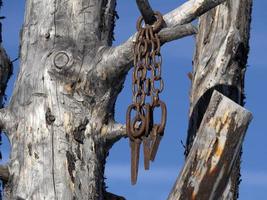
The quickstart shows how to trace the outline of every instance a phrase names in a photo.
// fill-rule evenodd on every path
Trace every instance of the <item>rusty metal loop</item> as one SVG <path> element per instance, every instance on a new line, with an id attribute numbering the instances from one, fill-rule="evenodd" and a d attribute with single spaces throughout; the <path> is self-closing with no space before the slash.
<path id="1" fill-rule="evenodd" d="M 132 111 L 137 111 L 138 109 L 136 105 L 135 104 L 132 104 L 128 107 L 127 111 L 126 116 L 126 130 L 128 134 L 129 138 L 136 138 L 140 137 L 145 134 L 146 122 L 146 118 L 142 115 L 138 114 L 132 119 L 131 117 Z M 138 123 L 139 122 L 138 128 L 134 126 Z"/>
<path id="2" fill-rule="evenodd" d="M 145 64 L 148 71 L 150 71 L 152 68 L 151 64 L 152 64 L 151 60 L 152 61 L 150 54 L 151 53 L 147 53 L 145 56 Z"/>
<path id="3" fill-rule="evenodd" d="M 157 109 L 157 107 L 161 109 L 161 119 L 160 124 L 155 124 L 158 125 L 157 134 L 161 135 L 162 136 L 163 136 L 166 123 L 167 117 L 167 110 L 166 105 L 163 101 L 159 100 L 157 102 L 153 102 L 153 104 L 151 108 L 151 109 L 153 113 L 156 107 Z"/>
<path id="4" fill-rule="evenodd" d="M 145 104 L 145 100 L 146 96 L 145 91 L 141 91 L 136 93 L 135 93 L 133 97 L 133 102 L 140 104 L 140 106 L 143 106 Z"/>
<path id="5" fill-rule="evenodd" d="M 129 104 L 126 114 L 126 131 L 128 135 L 128 136 L 130 139 L 134 139 L 132 136 L 131 131 L 131 127 L 130 129 L 131 123 L 131 114 L 133 110 L 136 110 L 136 106 L 135 104 L 131 104 L 130 106 Z"/>
<path id="6" fill-rule="evenodd" d="M 132 122 L 130 127 L 131 133 L 131 135 L 135 138 L 139 138 L 144 135 L 145 135 L 146 122 L 146 118 L 142 115 L 138 115 L 136 116 L 135 116 Z"/>
<path id="7" fill-rule="evenodd" d="M 156 65 L 151 65 L 153 66 L 152 69 L 152 79 L 153 81 L 157 81 L 161 79 L 161 68 Z"/>
<path id="8" fill-rule="evenodd" d="M 154 24 L 151 25 L 154 32 L 159 32 L 162 27 L 163 23 L 164 22 L 163 17 L 160 12 L 156 11 L 155 10 L 154 15 L 156 18 L 157 19 L 155 23 L 154 21 Z M 144 29 L 144 25 L 143 27 L 142 24 L 147 25 L 144 22 L 143 16 L 140 16 L 137 21 L 137 25 L 136 27 L 138 31 L 142 31 L 140 30 Z"/>
<path id="9" fill-rule="evenodd" d="M 144 56 L 146 54 L 148 47 L 147 40 L 143 39 L 142 39 L 138 42 L 137 49 L 138 54 Z"/>
<path id="10" fill-rule="evenodd" d="M 161 52 L 156 52 L 156 50 L 152 52 L 151 53 L 152 63 L 158 65 L 162 65 L 162 57 L 160 53 Z"/>
<path id="11" fill-rule="evenodd" d="M 147 70 L 145 65 L 143 63 L 139 63 L 134 70 L 134 78 L 137 79 L 137 78 L 143 81 L 146 79 Z"/>
<path id="12" fill-rule="evenodd" d="M 151 129 L 151 125 L 153 124 L 153 117 L 151 111 L 151 106 L 148 102 L 146 105 L 145 103 L 145 115 L 146 123 L 145 136 L 148 136 Z"/>
<path id="13" fill-rule="evenodd" d="M 152 25 L 154 33 L 155 32 L 159 32 L 162 27 L 164 22 L 163 17 L 160 12 L 156 11 L 154 12 L 156 19 L 157 17 L 157 21 Z"/>
<path id="14" fill-rule="evenodd" d="M 142 38 L 145 34 L 145 29 L 143 28 L 139 31 L 138 31 L 137 35 L 136 39 L 137 37 L 137 41 L 138 43 L 138 39 Z"/>
<path id="15" fill-rule="evenodd" d="M 157 81 L 159 82 L 159 86 L 158 89 L 155 85 L 156 80 L 155 82 L 154 80 L 151 84 L 153 86 L 151 87 L 153 92 L 158 94 L 162 92 L 164 88 L 164 83 L 162 78 L 160 77 L 159 81 L 158 79 Z"/>
<path id="16" fill-rule="evenodd" d="M 151 94 L 151 79 L 149 78 L 147 78 L 145 82 L 144 91 L 145 89 L 145 94 L 148 96 L 152 95 Z"/>

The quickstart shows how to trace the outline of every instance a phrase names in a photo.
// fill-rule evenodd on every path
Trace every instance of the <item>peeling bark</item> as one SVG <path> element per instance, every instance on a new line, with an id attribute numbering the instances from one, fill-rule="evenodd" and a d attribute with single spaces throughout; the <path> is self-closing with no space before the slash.
<path id="1" fill-rule="evenodd" d="M 184 166 L 167 200 L 180 200 L 188 199 L 211 200 L 220 199 L 230 178 L 230 175 L 237 159 L 248 125 L 252 118 L 251 113 L 223 95 L 215 91 L 212 96 L 210 102 L 203 119 Z"/>
<path id="2" fill-rule="evenodd" d="M 212 93 L 215 89 L 239 104 L 243 106 L 245 97 L 244 92 L 244 80 L 249 49 L 249 44 L 251 12 L 252 0 L 229 0 L 201 16 L 199 22 L 198 32 L 196 40 L 196 49 L 193 63 L 192 82 L 192 86 L 190 98 L 190 109 L 189 114 L 190 118 L 188 131 L 186 155 L 188 154 L 208 105 Z M 228 189 L 225 193 L 223 199 L 237 199 L 238 195 L 238 191 L 240 168 L 240 157 L 234 167 Z"/>

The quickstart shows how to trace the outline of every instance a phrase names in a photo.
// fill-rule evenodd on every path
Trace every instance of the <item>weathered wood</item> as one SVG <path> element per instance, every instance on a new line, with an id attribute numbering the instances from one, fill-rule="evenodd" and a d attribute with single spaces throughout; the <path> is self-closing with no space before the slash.
<path id="1" fill-rule="evenodd" d="M 10 132 L 10 130 L 14 129 L 16 126 L 17 125 L 15 116 L 6 108 L 2 108 L 1 110 L 0 108 L 0 129 L 6 133 L 4 134 L 8 135 Z"/>
<path id="2" fill-rule="evenodd" d="M 218 92 L 216 90 L 212 96 L 208 107 L 202 121 L 185 164 L 173 189 L 168 198 L 168 200 L 182 200 L 186 199 L 209 200 L 213 200 L 220 199 L 224 191 L 230 177 L 231 172 L 239 153 L 248 125 L 252 118 L 252 114 L 242 107 Z"/>
<path id="3" fill-rule="evenodd" d="M 105 192 L 104 172 L 105 162 L 108 152 L 107 143 L 101 136 L 102 127 L 109 125 L 110 123 L 114 124 L 114 103 L 123 83 L 120 79 L 112 84 L 109 79 L 104 77 L 96 71 L 95 67 L 98 60 L 97 49 L 102 45 L 111 45 L 115 18 L 115 0 L 75 0 L 71 1 L 53 0 L 42 1 L 38 0 L 27 0 L 26 4 L 25 19 L 21 34 L 20 69 L 8 110 L 15 114 L 16 120 L 12 121 L 17 124 L 16 129 L 9 131 L 9 139 L 11 143 L 11 157 L 9 167 L 11 177 L 8 183 L 13 187 L 9 199 L 62 199 L 66 200 L 79 199 L 103 199 Z"/>
<path id="4" fill-rule="evenodd" d="M 252 0 L 229 0 L 201 16 L 199 22 L 198 33 L 196 39 L 196 49 L 193 63 L 192 82 L 192 86 L 190 98 L 189 124 L 188 131 L 186 155 L 188 154 L 210 99 L 212 93 L 214 89 L 219 91 L 234 101 L 241 105 L 244 105 L 244 79 L 249 48 L 249 38 L 251 14 L 251 8 Z M 238 189 L 240 169 L 239 161 L 237 161 L 232 174 L 231 182 L 231 186 L 227 187 L 231 190 L 226 192 L 228 197 L 223 199 L 237 199 L 238 193 Z"/>

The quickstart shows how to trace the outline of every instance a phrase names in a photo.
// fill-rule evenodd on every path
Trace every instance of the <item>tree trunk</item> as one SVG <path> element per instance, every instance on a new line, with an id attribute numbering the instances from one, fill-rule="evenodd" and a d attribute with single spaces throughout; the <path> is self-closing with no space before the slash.
<path id="1" fill-rule="evenodd" d="M 190 109 L 189 114 L 190 118 L 189 123 L 186 154 L 188 154 L 208 105 L 213 91 L 215 89 L 239 104 L 243 106 L 244 104 L 244 82 L 246 66 L 249 49 L 249 40 L 252 0 L 229 0 L 201 16 L 199 20 L 199 29 L 196 40 L 196 49 L 193 63 L 192 84 L 190 99 Z M 238 191 L 240 168 L 240 158 L 238 158 L 232 172 L 231 179 L 229 183 L 230 185 L 224 195 L 223 199 L 237 199 L 238 195 Z"/>
<path id="2" fill-rule="evenodd" d="M 19 73 L 9 107 L 9 111 L 16 117 L 16 123 L 9 132 L 9 137 L 12 147 L 10 165 L 10 184 L 12 189 L 10 199 L 103 199 L 105 194 L 104 173 L 105 160 L 110 146 L 106 141 L 102 140 L 101 135 L 105 133 L 104 127 L 113 122 L 115 96 L 119 93 L 122 87 L 122 81 L 114 81 L 113 77 L 108 77 L 104 74 L 96 73 L 95 65 L 98 61 L 98 50 L 101 45 L 107 45 L 111 43 L 113 35 L 115 0 L 72 1 L 50 0 L 45 1 L 35 0 L 28 0 L 26 3 L 25 20 L 22 32 L 20 57 L 21 64 Z"/>
<path id="3" fill-rule="evenodd" d="M 113 36 L 113 31 L 116 14 L 115 10 L 116 0 L 74 0 L 70 1 L 62 0 L 27 0 L 26 5 L 24 25 L 21 34 L 20 69 L 11 100 L 9 106 L 0 112 L 0 125 L 6 132 L 11 144 L 11 158 L 8 166 L 9 172 L 8 183 L 10 190 L 6 192 L 5 199 L 30 199 L 34 200 L 47 199 L 76 199 L 80 200 L 85 199 L 124 199 L 105 191 L 104 173 L 105 161 L 111 146 L 122 137 L 126 136 L 124 125 L 118 124 L 114 121 L 114 106 L 118 95 L 122 89 L 125 78 L 132 65 L 133 57 L 133 48 L 136 38 L 136 34 L 124 43 L 116 47 L 111 47 Z M 165 25 L 159 34 L 161 44 L 189 35 L 196 34 L 196 29 L 188 23 L 226 0 L 191 0 L 164 16 Z M 194 107 L 202 94 L 192 96 L 191 100 Z M 201 52 L 195 57 L 201 59 Z M 201 36 L 197 42 L 202 43 Z M 230 78 L 235 80 L 235 75 Z M 196 75 L 193 82 L 197 81 Z M 240 30 L 244 31 L 242 25 Z"/>

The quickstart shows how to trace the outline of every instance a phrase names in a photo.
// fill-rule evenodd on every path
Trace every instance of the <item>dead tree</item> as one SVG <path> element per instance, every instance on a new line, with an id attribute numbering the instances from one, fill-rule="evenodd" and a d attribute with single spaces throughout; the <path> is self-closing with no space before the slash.
<path id="1" fill-rule="evenodd" d="M 112 47 L 113 32 L 116 14 L 115 10 L 116 0 L 74 0 L 70 1 L 54 0 L 27 0 L 26 5 L 24 25 L 21 32 L 20 69 L 11 100 L 8 106 L 0 110 L 0 117 L 1 127 L 5 132 L 11 143 L 11 154 L 9 163 L 4 169 L 8 169 L 8 173 L 2 173 L 0 177 L 4 177 L 8 180 L 5 192 L 5 199 L 65 199 L 124 199 L 105 191 L 104 177 L 105 160 L 112 145 L 122 137 L 126 137 L 125 126 L 114 121 L 114 106 L 119 93 L 122 89 L 125 78 L 132 66 L 133 58 L 133 48 L 136 37 L 136 33 L 124 43 L 116 47 Z M 207 109 L 208 101 L 200 102 L 204 98 L 210 99 L 213 90 L 217 89 L 223 94 L 242 104 L 243 78 L 248 46 L 249 18 L 244 17 L 243 11 L 249 15 L 250 1 L 201 0 L 189 0 L 181 6 L 164 16 L 165 25 L 159 33 L 161 44 L 189 35 L 196 34 L 196 29 L 189 23 L 221 3 L 224 4 L 201 17 L 199 31 L 197 35 L 197 50 L 194 61 L 193 82 L 191 101 L 188 152 L 195 137 L 203 142 L 203 137 L 209 137 L 215 143 L 211 148 L 219 148 L 223 141 L 227 144 L 232 144 L 222 149 L 222 157 L 213 157 L 214 151 L 203 155 L 221 163 L 224 157 L 232 154 L 231 160 L 225 160 L 227 172 L 219 173 L 221 169 L 215 169 L 215 173 L 220 178 L 213 177 L 209 179 L 220 186 L 215 192 L 214 197 L 221 196 L 232 171 L 232 167 L 241 145 L 245 130 L 251 118 L 249 113 L 218 93 L 214 94 L 214 98 L 217 104 L 211 101 L 211 106 L 206 110 L 201 110 L 201 118 L 193 111 L 202 109 L 202 103 Z M 201 159 L 189 160 L 206 146 L 195 141 L 185 166 L 195 163 L 202 170 Z M 154 20 L 153 15 L 143 11 L 149 10 L 148 1 L 138 1 L 141 12 L 148 23 Z M 187 179 L 182 179 L 183 188 L 188 195 L 193 189 L 186 186 Z M 226 104 L 232 108 L 222 117 L 220 111 L 225 111 Z M 199 181 L 199 188 L 206 188 L 206 181 Z M 222 141 L 217 134 L 217 125 L 221 131 Z M 188 178 L 188 167 L 181 172 Z M 207 122 L 211 123 L 214 129 L 209 130 Z M 182 192 L 175 189 L 175 195 Z M 219 40 L 220 44 L 216 44 L 215 40 Z M 198 129 L 200 134 L 195 136 Z M 237 21 L 237 17 L 244 19 Z"/>
<path id="2" fill-rule="evenodd" d="M 203 124 L 203 116 L 207 114 L 207 108 L 209 104 L 214 104 L 215 102 L 210 100 L 214 90 L 221 92 L 225 96 L 229 98 L 233 101 L 231 104 L 237 103 L 243 106 L 245 97 L 244 92 L 244 80 L 247 60 L 249 49 L 249 40 L 252 0 L 229 0 L 201 16 L 199 20 L 198 32 L 196 42 L 196 49 L 193 64 L 194 64 L 192 76 L 192 86 L 190 100 L 190 116 L 188 132 L 186 155 L 192 155 L 190 150 L 195 138 L 197 134 L 202 134 L 203 126 L 205 131 L 207 124 Z M 240 173 L 241 146 L 242 142 L 238 144 L 231 143 L 236 148 L 232 150 L 232 155 L 233 161 L 230 166 L 231 172 L 231 176 L 219 176 L 219 172 L 224 173 L 218 169 L 216 176 L 206 174 L 204 179 L 201 175 L 196 182 L 191 185 L 194 189 L 187 193 L 186 199 L 194 194 L 201 199 L 215 199 L 211 192 L 217 190 L 220 185 L 216 183 L 224 184 L 222 188 L 225 189 L 225 181 L 229 182 L 223 194 L 221 193 L 215 195 L 216 199 L 221 196 L 224 199 L 237 199 Z M 169 199 L 180 199 L 177 195 L 181 192 L 179 188 L 188 186 L 189 182 L 181 181 L 185 174 L 181 173 L 179 179 L 174 187 Z M 211 162 L 216 156 L 216 149 L 220 142 L 220 132 L 217 133 L 216 144 L 209 146 L 211 152 L 213 152 L 203 165 L 212 167 Z M 217 167 L 221 167 L 221 162 L 227 162 L 222 152 L 218 158 Z M 205 188 L 205 190 L 201 190 L 201 184 L 205 184 L 207 180 L 212 184 L 211 188 Z M 240 130 L 232 130 L 231 134 L 238 135 Z M 245 123 L 243 125 L 246 128 L 250 120 L 243 119 Z M 230 147 L 226 144 L 221 151 L 226 151 Z M 226 105 L 225 109 L 229 112 L 230 105 Z M 222 123 L 218 125 L 222 128 L 226 125 Z M 196 173 L 201 173 L 195 169 L 191 169 Z M 194 145 L 198 145 L 198 138 Z M 240 152 L 234 156 L 235 151 Z M 198 154 L 194 159 L 199 159 Z M 239 140 L 242 141 L 242 137 L 240 135 Z M 189 156 L 188 160 L 193 159 Z M 235 124 L 236 128 L 239 126 Z M 245 128 L 242 134 L 245 132 Z"/>

